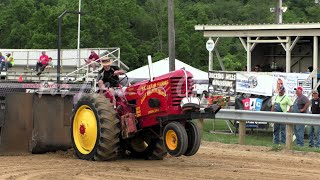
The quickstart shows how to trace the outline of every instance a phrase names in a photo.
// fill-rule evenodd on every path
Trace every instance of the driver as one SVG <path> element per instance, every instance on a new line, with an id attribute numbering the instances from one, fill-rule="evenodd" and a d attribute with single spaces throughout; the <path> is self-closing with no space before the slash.
<path id="1" fill-rule="evenodd" d="M 115 94 L 114 87 L 117 87 L 119 82 L 119 77 L 117 76 L 124 74 L 125 72 L 117 66 L 111 66 L 111 65 L 113 62 L 111 58 L 109 57 L 101 57 L 100 60 L 101 64 L 103 67 L 99 72 L 97 79 L 98 84 L 100 92 L 104 92 L 102 91 L 107 90 L 113 95 L 113 98 Z M 115 99 L 113 99 L 114 104 L 115 106 Z"/>

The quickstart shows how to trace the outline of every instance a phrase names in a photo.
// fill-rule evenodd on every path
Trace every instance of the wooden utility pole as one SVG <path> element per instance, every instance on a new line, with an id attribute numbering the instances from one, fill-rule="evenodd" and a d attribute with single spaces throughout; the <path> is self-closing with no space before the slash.
<path id="1" fill-rule="evenodd" d="M 169 51 L 169 71 L 174 71 L 175 69 L 175 37 L 174 20 L 174 0 L 168 0 L 168 33 Z"/>
<path id="2" fill-rule="evenodd" d="M 283 11 L 282 13 L 282 0 L 277 0 L 276 8 L 275 9 L 275 13 L 276 23 L 278 24 L 282 24 L 282 19 L 283 21 L 282 15 Z"/>

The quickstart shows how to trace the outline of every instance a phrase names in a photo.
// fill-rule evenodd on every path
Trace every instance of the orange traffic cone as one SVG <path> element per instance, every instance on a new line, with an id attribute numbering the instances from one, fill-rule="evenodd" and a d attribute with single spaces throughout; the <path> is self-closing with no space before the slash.
<path id="1" fill-rule="evenodd" d="M 22 82 L 23 80 L 22 75 L 20 75 L 18 81 L 18 82 Z"/>

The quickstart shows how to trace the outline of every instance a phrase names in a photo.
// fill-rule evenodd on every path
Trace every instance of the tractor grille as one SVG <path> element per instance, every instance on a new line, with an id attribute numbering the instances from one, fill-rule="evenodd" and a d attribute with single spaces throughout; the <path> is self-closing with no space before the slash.
<path id="1" fill-rule="evenodd" d="M 172 77 L 171 79 L 170 77 L 171 88 L 172 106 L 180 106 L 180 103 L 183 98 L 186 97 L 186 87 L 185 78 L 183 77 Z M 194 83 L 192 77 L 188 77 L 188 96 L 191 96 L 193 93 L 193 87 Z"/>

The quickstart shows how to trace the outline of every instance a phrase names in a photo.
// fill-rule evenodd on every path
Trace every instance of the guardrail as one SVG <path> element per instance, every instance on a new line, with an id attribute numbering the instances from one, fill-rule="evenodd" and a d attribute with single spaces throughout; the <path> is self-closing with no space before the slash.
<path id="1" fill-rule="evenodd" d="M 217 119 L 235 120 L 239 121 L 239 144 L 245 145 L 246 123 L 246 121 L 268 122 L 271 123 L 281 123 L 286 124 L 286 149 L 293 149 L 293 128 L 294 124 L 307 125 L 320 125 L 320 115 L 301 113 L 289 113 L 273 112 L 255 111 L 237 110 L 221 109 L 215 116 L 216 120 Z"/>

